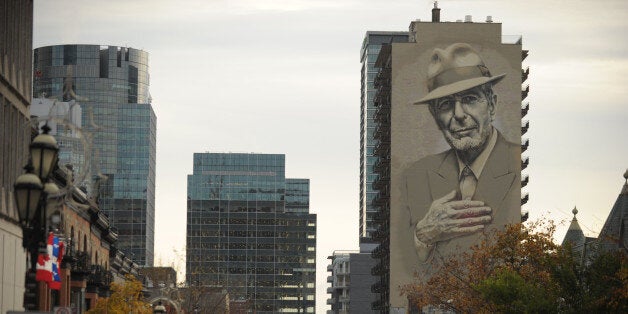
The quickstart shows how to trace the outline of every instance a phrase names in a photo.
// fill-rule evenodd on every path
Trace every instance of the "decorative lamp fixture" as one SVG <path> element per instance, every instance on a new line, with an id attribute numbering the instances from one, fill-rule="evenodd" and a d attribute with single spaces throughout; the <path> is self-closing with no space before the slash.
<path id="1" fill-rule="evenodd" d="M 46 219 L 58 208 L 60 204 L 59 200 L 59 193 L 60 191 L 57 185 L 53 182 L 49 182 L 44 184 L 44 192 L 47 200 L 46 203 Z"/>
<path id="2" fill-rule="evenodd" d="M 32 225 L 37 211 L 43 190 L 43 186 L 40 179 L 33 172 L 33 168 L 30 162 L 24 169 L 28 172 L 18 177 L 14 186 L 15 199 L 18 210 L 19 220 L 23 226 Z"/>
<path id="3" fill-rule="evenodd" d="M 51 129 L 46 123 L 42 128 L 43 133 L 36 136 L 30 146 L 30 152 L 34 168 L 35 174 L 44 181 L 46 181 L 57 162 L 59 148 L 55 139 L 52 135 L 48 134 Z"/>

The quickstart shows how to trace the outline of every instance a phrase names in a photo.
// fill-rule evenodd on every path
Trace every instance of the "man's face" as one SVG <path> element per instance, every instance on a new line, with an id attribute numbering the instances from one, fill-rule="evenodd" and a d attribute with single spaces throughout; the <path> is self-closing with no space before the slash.
<path id="1" fill-rule="evenodd" d="M 431 111 L 435 118 L 438 125 L 451 147 L 458 151 L 465 151 L 483 148 L 491 134 L 492 130 L 491 123 L 493 119 L 496 96 L 492 95 L 493 99 L 489 99 L 479 86 L 452 95 L 437 99 L 431 104 Z"/>

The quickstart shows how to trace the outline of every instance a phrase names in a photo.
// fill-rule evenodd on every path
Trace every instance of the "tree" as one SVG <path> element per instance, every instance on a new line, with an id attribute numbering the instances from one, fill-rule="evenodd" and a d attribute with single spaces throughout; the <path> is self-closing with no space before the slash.
<path id="1" fill-rule="evenodd" d="M 628 312 L 627 280 L 628 270 L 625 253 L 600 253 L 589 263 L 581 265 L 571 252 L 571 248 L 558 246 L 552 240 L 555 228 L 552 222 L 538 222 L 526 225 L 522 224 L 509 225 L 503 230 L 485 234 L 481 244 L 472 247 L 469 251 L 454 255 L 435 265 L 438 270 L 428 278 L 426 274 L 418 274 L 415 283 L 402 287 L 402 294 L 406 294 L 413 305 L 420 309 L 427 307 L 435 307 L 459 313 L 493 313 L 578 312 Z"/>
<path id="2" fill-rule="evenodd" d="M 142 283 L 133 276 L 129 274 L 125 276 L 126 280 L 122 283 L 112 282 L 110 288 L 113 294 L 108 298 L 102 298 L 98 300 L 94 308 L 93 308 L 86 312 L 89 314 L 101 314 L 105 313 L 118 314 L 125 314 L 129 313 L 138 314 L 152 314 L 152 309 L 150 304 L 143 300 L 142 289 Z"/>

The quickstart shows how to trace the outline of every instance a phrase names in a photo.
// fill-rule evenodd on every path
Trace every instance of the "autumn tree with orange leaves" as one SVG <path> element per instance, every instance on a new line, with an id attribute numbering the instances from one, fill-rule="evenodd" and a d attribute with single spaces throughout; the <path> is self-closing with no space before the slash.
<path id="1" fill-rule="evenodd" d="M 402 287 L 402 294 L 407 295 L 412 305 L 417 309 L 436 309 L 461 313 L 579 313 L 583 312 L 628 313 L 628 266 L 625 252 L 598 253 L 582 266 L 571 252 L 571 247 L 562 247 L 552 242 L 555 226 L 552 222 L 535 222 L 537 223 L 508 225 L 505 229 L 485 235 L 483 241 L 466 252 L 454 255 L 443 261 L 438 271 L 426 280 L 424 274 L 416 274 L 415 283 Z"/>
<path id="2" fill-rule="evenodd" d="M 125 275 L 125 282 L 119 283 L 114 282 L 110 284 L 111 296 L 107 298 L 100 298 L 92 309 L 86 312 L 88 314 L 102 314 L 106 313 L 111 314 L 125 314 L 129 313 L 138 314 L 150 314 L 153 312 L 150 304 L 143 299 L 142 290 L 142 283 L 133 276 L 131 275 Z"/>

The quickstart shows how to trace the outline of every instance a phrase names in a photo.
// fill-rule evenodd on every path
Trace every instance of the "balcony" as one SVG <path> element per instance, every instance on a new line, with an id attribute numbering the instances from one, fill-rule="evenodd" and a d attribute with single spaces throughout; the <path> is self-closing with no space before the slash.
<path id="1" fill-rule="evenodd" d="M 527 50 L 522 50 L 522 61 L 524 61 L 527 57 L 529 55 L 529 51 Z"/>
<path id="2" fill-rule="evenodd" d="M 334 276 L 328 276 L 327 278 L 327 282 L 329 283 L 333 283 L 334 281 Z"/>
<path id="3" fill-rule="evenodd" d="M 389 167 L 390 163 L 390 161 L 386 158 L 378 158 L 378 159 L 373 166 L 376 171 L 383 171 L 385 167 L 386 168 Z"/>
<path id="4" fill-rule="evenodd" d="M 376 293 L 380 293 L 384 291 L 384 286 L 380 283 L 382 282 L 377 282 L 371 286 L 371 292 Z"/>
<path id="5" fill-rule="evenodd" d="M 329 272 L 333 271 L 333 265 L 327 265 L 327 271 Z"/>
<path id="6" fill-rule="evenodd" d="M 373 239 L 376 240 L 381 240 L 379 241 L 386 239 L 388 237 L 388 233 L 384 231 L 376 230 L 378 231 L 373 232 Z"/>
<path id="7" fill-rule="evenodd" d="M 529 164 L 529 157 L 527 157 L 523 160 L 522 161 L 522 170 L 526 169 Z"/>
<path id="8" fill-rule="evenodd" d="M 529 195 L 527 192 L 521 199 L 521 205 L 522 205 L 526 204 L 529 200 Z"/>
<path id="9" fill-rule="evenodd" d="M 529 145 L 529 139 L 525 139 L 525 140 L 521 145 L 521 151 L 522 153 L 526 151 L 528 149 Z"/>
<path id="10" fill-rule="evenodd" d="M 73 266 L 71 273 L 71 281 L 78 281 L 85 280 L 89 274 L 91 274 L 90 264 L 89 260 L 89 255 L 85 252 L 77 252 L 75 256 L 77 260 Z"/>
<path id="11" fill-rule="evenodd" d="M 387 221 L 389 217 L 389 215 L 388 211 L 384 209 L 385 210 L 381 210 L 375 213 L 373 219 L 375 222 L 380 223 L 384 221 Z"/>
<path id="12" fill-rule="evenodd" d="M 521 96 L 522 100 L 527 98 L 529 91 L 530 90 L 529 85 L 525 87 L 523 91 L 522 89 Z"/>
<path id="13" fill-rule="evenodd" d="M 527 185 L 529 182 L 529 177 L 527 174 L 521 181 L 521 186 L 522 188 L 526 186 L 527 186 Z"/>
<path id="14" fill-rule="evenodd" d="M 529 71 L 529 67 L 525 68 L 527 69 L 522 69 L 522 83 L 526 81 L 529 75 L 530 69 Z"/>
<path id="15" fill-rule="evenodd" d="M 91 274 L 88 276 L 87 281 L 88 290 L 91 286 L 91 291 L 98 292 L 99 296 L 103 297 L 108 295 L 110 285 L 113 280 L 113 275 L 103 267 L 99 265 L 92 265 L 91 268 Z"/>
<path id="16" fill-rule="evenodd" d="M 328 294 L 332 294 L 334 290 L 335 289 L 331 287 L 327 287 L 326 292 Z"/>
<path id="17" fill-rule="evenodd" d="M 377 259 L 380 258 L 384 257 L 388 252 L 388 248 L 384 244 L 380 244 L 372 251 L 371 256 L 372 257 Z"/>
<path id="18" fill-rule="evenodd" d="M 375 190 L 379 190 L 384 188 L 389 184 L 390 180 L 388 172 L 385 172 L 380 175 L 378 179 L 375 180 L 372 184 L 373 189 Z"/>
<path id="19" fill-rule="evenodd" d="M 530 125 L 529 121 L 524 121 L 524 122 L 521 128 L 521 134 L 523 135 L 528 132 L 529 127 L 529 123 Z"/>
<path id="20" fill-rule="evenodd" d="M 527 115 L 527 114 L 529 110 L 529 103 L 525 103 L 521 108 L 521 114 L 522 118 Z"/>

